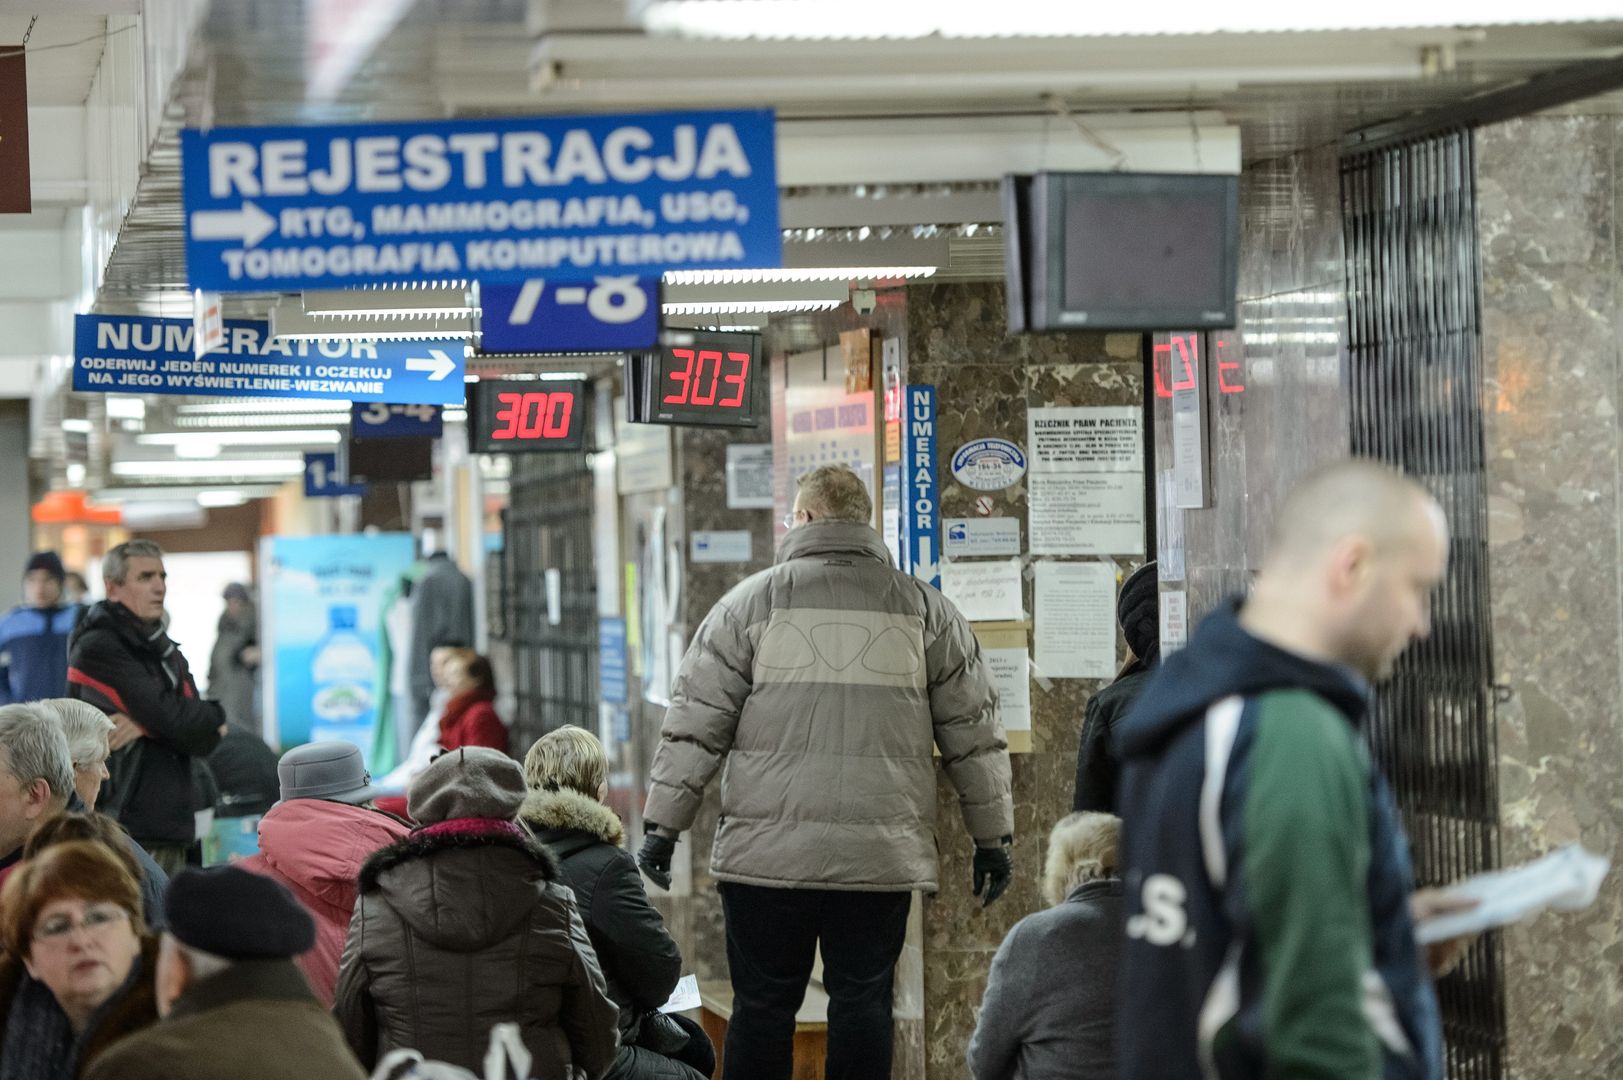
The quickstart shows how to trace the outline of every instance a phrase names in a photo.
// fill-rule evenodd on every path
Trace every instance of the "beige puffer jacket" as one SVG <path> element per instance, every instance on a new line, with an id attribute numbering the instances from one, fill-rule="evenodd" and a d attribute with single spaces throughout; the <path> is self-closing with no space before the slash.
<path id="1" fill-rule="evenodd" d="M 775 887 L 934 892 L 938 886 L 933 746 L 958 796 L 969 836 L 986 840 L 1013 834 L 1011 773 L 1005 737 L 996 715 L 996 697 L 971 628 L 954 606 L 932 587 L 894 569 L 878 533 L 864 525 L 816 522 L 792 530 L 779 549 L 777 565 L 735 586 L 705 618 L 679 668 L 652 768 L 645 820 L 683 832 L 693 825 L 706 784 L 723 765 L 720 820 L 712 857 L 712 875 L 721 880 Z"/>

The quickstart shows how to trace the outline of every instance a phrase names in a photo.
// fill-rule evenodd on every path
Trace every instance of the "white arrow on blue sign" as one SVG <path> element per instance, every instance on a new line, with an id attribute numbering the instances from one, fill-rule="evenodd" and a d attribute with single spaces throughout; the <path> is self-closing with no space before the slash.
<path id="1" fill-rule="evenodd" d="M 193 287 L 222 292 L 287 292 L 451 278 L 515 282 L 537 277 L 582 281 L 604 274 L 649 276 L 673 269 L 778 267 L 781 263 L 774 114 L 769 110 L 729 110 L 570 117 L 538 117 L 301 127 L 223 128 L 181 133 L 188 280 Z"/>
<path id="2" fill-rule="evenodd" d="M 264 321 L 226 320 L 224 347 L 200 357 L 193 355 L 193 321 L 139 316 L 79 315 L 76 320 L 73 390 L 90 392 L 337 399 L 413 404 L 459 404 L 464 401 L 464 344 L 454 339 L 419 341 L 309 341 L 272 338 Z"/>

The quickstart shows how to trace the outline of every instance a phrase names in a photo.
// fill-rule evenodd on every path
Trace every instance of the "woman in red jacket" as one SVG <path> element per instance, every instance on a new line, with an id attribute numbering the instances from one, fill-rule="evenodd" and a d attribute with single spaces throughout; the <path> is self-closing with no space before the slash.
<path id="1" fill-rule="evenodd" d="M 447 751 L 476 746 L 490 747 L 506 754 L 509 744 L 508 733 L 494 707 L 496 692 L 491 663 L 469 648 L 454 651 L 443 665 L 445 684 L 451 693 L 440 722 L 440 746 Z"/>

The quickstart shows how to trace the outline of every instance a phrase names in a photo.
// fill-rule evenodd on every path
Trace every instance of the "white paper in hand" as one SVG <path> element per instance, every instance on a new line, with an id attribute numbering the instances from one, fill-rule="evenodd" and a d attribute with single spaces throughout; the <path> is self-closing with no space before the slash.
<path id="1" fill-rule="evenodd" d="M 1574 844 L 1518 867 L 1476 875 L 1447 889 L 1449 893 L 1478 900 L 1475 909 L 1431 918 L 1417 926 L 1416 937 L 1421 944 L 1431 944 L 1524 920 L 1548 908 L 1570 911 L 1580 910 L 1593 904 L 1611 861 Z"/>
<path id="2" fill-rule="evenodd" d="M 687 975 L 680 978 L 670 999 L 658 1011 L 662 1013 L 684 1012 L 701 1007 L 702 1003 L 696 975 Z"/>

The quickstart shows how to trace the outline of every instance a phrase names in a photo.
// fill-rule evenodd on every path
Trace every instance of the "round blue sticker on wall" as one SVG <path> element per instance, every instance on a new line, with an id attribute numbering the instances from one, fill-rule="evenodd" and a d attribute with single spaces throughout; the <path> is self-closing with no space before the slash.
<path id="1" fill-rule="evenodd" d="M 1022 449 L 1014 442 L 999 438 L 982 438 L 966 444 L 956 451 L 952 459 L 952 472 L 958 482 L 971 489 L 981 491 L 1002 490 L 1019 481 L 1026 470 L 1026 461 Z"/>

